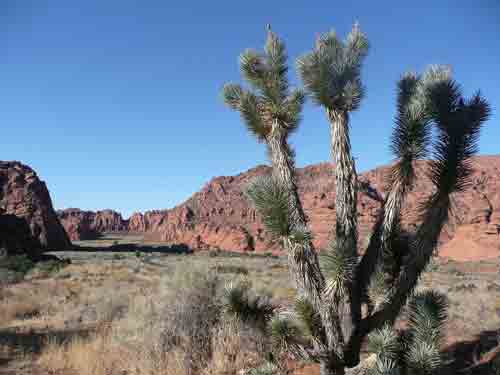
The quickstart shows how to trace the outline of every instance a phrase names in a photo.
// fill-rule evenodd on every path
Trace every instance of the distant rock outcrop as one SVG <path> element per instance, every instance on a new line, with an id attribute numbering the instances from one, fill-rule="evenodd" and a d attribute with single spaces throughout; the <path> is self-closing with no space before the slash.
<path id="1" fill-rule="evenodd" d="M 36 255 L 45 250 L 58 250 L 67 249 L 72 245 L 53 208 L 51 199 L 45 183 L 40 180 L 33 169 L 19 162 L 8 162 L 0 161 L 0 248 L 6 249 L 10 253 L 27 253 Z"/>
<path id="2" fill-rule="evenodd" d="M 242 193 L 245 186 L 253 177 L 269 173 L 269 167 L 260 166 L 235 176 L 214 178 L 184 203 L 172 209 L 135 214 L 129 221 L 135 230 L 144 231 L 147 239 L 172 243 L 184 243 L 194 249 L 211 249 L 216 248 L 239 251 L 267 251 L 279 248 L 265 232 L 262 222 Z M 481 156 L 474 159 L 474 171 L 470 188 L 454 197 L 453 213 L 440 238 L 440 254 L 462 260 L 500 256 L 500 156 Z M 298 170 L 299 193 L 314 236 L 314 243 L 319 250 L 327 245 L 335 220 L 335 196 L 334 165 L 326 163 L 306 167 Z M 359 175 L 365 189 L 358 196 L 360 244 L 366 243 L 386 192 L 385 183 L 389 167 L 383 166 Z M 411 230 L 415 229 L 419 221 L 420 204 L 432 191 L 432 186 L 425 173 L 427 162 L 418 162 L 417 167 L 417 179 L 413 190 L 409 195 L 402 214 L 404 225 Z"/>
<path id="3" fill-rule="evenodd" d="M 98 237 L 103 233 L 108 232 L 127 232 L 129 227 L 128 220 L 124 220 L 121 214 L 112 210 L 103 210 L 95 212 L 91 211 L 85 211 L 75 208 L 68 208 L 70 209 L 60 210 L 57 213 L 61 222 L 72 241 L 94 239 Z"/>
<path id="4" fill-rule="evenodd" d="M 126 225 L 129 232 L 143 232 L 146 240 L 165 242 L 169 244 L 184 244 L 195 250 L 208 249 L 220 249 L 238 251 L 266 251 L 279 249 L 266 232 L 259 216 L 244 196 L 243 189 L 253 178 L 270 172 L 269 167 L 260 166 L 235 176 L 226 176 L 214 178 L 190 198 L 179 206 L 166 210 L 157 210 L 133 214 L 128 222 L 120 218 L 108 221 L 114 225 L 102 226 L 91 226 L 94 231 L 113 231 Z M 453 213 L 440 238 L 440 254 L 460 260 L 500 256 L 500 156 L 481 156 L 474 159 L 474 170 L 470 188 L 454 197 Z M 297 174 L 299 193 L 314 236 L 314 244 L 319 250 L 327 245 L 335 220 L 335 166 L 329 163 L 323 163 L 299 169 Z M 364 189 L 358 196 L 358 212 L 360 246 L 364 246 L 374 224 L 386 191 L 385 184 L 389 166 L 383 166 L 359 175 Z M 420 205 L 432 191 L 432 186 L 425 172 L 428 162 L 420 162 L 416 165 L 417 173 L 416 183 L 405 204 L 402 216 L 403 222 L 407 229 L 414 230 L 419 222 Z M 75 214 L 70 221 L 67 214 L 60 217 L 66 228 L 74 239 L 79 230 L 73 230 L 69 224 L 87 227 L 85 215 Z"/>

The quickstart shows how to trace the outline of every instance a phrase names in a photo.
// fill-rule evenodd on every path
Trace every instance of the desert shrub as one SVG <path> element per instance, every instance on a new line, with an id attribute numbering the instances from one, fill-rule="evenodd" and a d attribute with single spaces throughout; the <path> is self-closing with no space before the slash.
<path id="1" fill-rule="evenodd" d="M 249 272 L 247 268 L 243 266 L 234 265 L 220 264 L 222 265 L 217 265 L 213 268 L 217 273 L 224 274 L 234 274 L 247 275 Z"/>
<path id="2" fill-rule="evenodd" d="M 15 255 L 6 257 L 0 260 L 0 267 L 7 269 L 11 271 L 20 273 L 25 274 L 35 266 L 35 264 L 28 256 L 24 255 Z"/>
<path id="3" fill-rule="evenodd" d="M 28 271 L 26 275 L 27 278 L 34 278 L 49 277 L 54 275 L 58 273 L 69 264 L 70 264 L 70 260 L 66 260 L 52 259 L 54 260 L 49 260 L 36 263 L 33 268 Z"/>
<path id="4" fill-rule="evenodd" d="M 0 325 L 6 325 L 12 321 L 18 319 L 24 319 L 39 315 L 41 308 L 41 304 L 34 291 L 22 288 L 13 293 L 11 290 L 5 289 L 0 293 Z"/>
<path id="5" fill-rule="evenodd" d="M 211 251 L 210 249 L 208 255 L 211 257 L 216 257 L 220 255 L 221 251 L 218 249 L 212 249 Z"/>
<path id="6" fill-rule="evenodd" d="M 229 319 L 223 319 L 223 286 L 216 273 L 201 267 L 188 267 L 180 263 L 175 270 L 161 279 L 157 290 L 133 296 L 102 296 L 95 307 L 96 315 L 95 320 L 105 324 L 98 324 L 96 334 L 88 338 L 76 338 L 64 344 L 53 342 L 48 345 L 40 357 L 39 364 L 51 373 L 65 372 L 89 375 L 157 374 L 162 375 L 195 375 L 236 374 L 241 370 L 260 366 L 263 362 L 263 353 L 268 350 L 265 335 L 248 325 Z M 90 305 L 98 296 L 91 296 L 85 304 Z"/>
<path id="7" fill-rule="evenodd" d="M 206 368 L 203 372 L 204 375 L 237 374 L 243 369 L 255 366 L 262 361 L 260 353 L 261 352 L 264 338 L 254 331 L 248 331 L 248 327 L 243 326 L 238 322 L 234 320 L 228 320 L 223 322 L 214 328 L 212 336 L 212 348 L 213 352 Z"/>

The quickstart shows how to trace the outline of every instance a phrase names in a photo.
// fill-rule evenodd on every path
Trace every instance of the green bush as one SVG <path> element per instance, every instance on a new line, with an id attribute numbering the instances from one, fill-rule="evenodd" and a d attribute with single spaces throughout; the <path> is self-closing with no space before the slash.
<path id="1" fill-rule="evenodd" d="M 5 268 L 11 271 L 23 274 L 23 275 L 35 267 L 35 263 L 26 255 L 15 255 L 6 257 L 0 261 L 0 267 Z"/>

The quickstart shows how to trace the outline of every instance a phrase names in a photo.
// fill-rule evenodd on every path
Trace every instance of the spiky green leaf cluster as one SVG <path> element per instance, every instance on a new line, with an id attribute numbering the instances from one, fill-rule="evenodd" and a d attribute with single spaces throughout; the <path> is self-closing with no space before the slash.
<path id="1" fill-rule="evenodd" d="M 442 365 L 442 359 L 440 354 L 440 350 L 442 343 L 444 326 L 446 322 L 448 304 L 445 296 L 433 290 L 414 293 L 414 295 L 408 304 L 408 310 L 409 330 L 407 340 L 407 351 L 405 357 L 405 361 L 409 369 L 411 374 L 419 375 L 434 374 Z"/>
<path id="2" fill-rule="evenodd" d="M 293 346 L 297 343 L 297 338 L 301 336 L 301 331 L 295 321 L 289 317 L 281 314 L 277 314 L 270 320 L 269 327 L 269 331 L 273 344 L 278 350 L 283 351 L 293 350 Z"/>
<path id="3" fill-rule="evenodd" d="M 370 309 L 372 309 L 384 301 L 387 292 L 386 287 L 387 289 L 386 280 L 386 276 L 381 266 L 382 265 L 378 265 L 371 278 L 370 283 L 368 287 L 368 293 L 369 301 L 366 301 L 371 304 Z"/>
<path id="4" fill-rule="evenodd" d="M 223 88 L 223 95 L 225 103 L 231 108 L 239 111 L 242 118 L 249 132 L 257 137 L 258 141 L 263 141 L 267 135 L 270 129 L 266 125 L 261 116 L 260 107 L 260 99 L 254 94 L 248 91 L 242 89 L 241 85 L 233 84 L 226 84 Z"/>
<path id="5" fill-rule="evenodd" d="M 375 354 L 380 358 L 389 361 L 397 361 L 401 353 L 402 347 L 399 335 L 393 328 L 389 326 L 385 326 L 384 328 L 375 331 L 371 333 L 368 337 L 368 351 Z"/>
<path id="6" fill-rule="evenodd" d="M 400 375 L 401 373 L 400 369 L 395 361 L 384 359 L 378 358 L 376 362 L 374 367 L 370 369 L 367 373 L 369 375 Z"/>
<path id="7" fill-rule="evenodd" d="M 452 78 L 433 85 L 428 89 L 431 115 L 437 130 L 437 138 L 434 144 L 434 160 L 430 165 L 429 176 L 432 182 L 439 190 L 440 194 L 450 194 L 454 192 L 462 191 L 469 186 L 472 169 L 472 163 L 471 159 L 478 151 L 478 143 L 480 131 L 483 124 L 488 118 L 490 114 L 490 108 L 486 100 L 478 93 L 468 100 L 463 98 L 460 86 Z"/>
<path id="8" fill-rule="evenodd" d="M 337 251 L 335 241 L 331 241 L 327 250 L 324 251 L 320 256 L 320 261 L 321 269 L 325 278 L 326 283 L 324 292 L 325 296 L 332 297 L 346 296 L 348 293 L 348 287 L 352 281 L 354 269 L 356 265 L 356 259 L 354 259 L 348 254 Z"/>
<path id="9" fill-rule="evenodd" d="M 439 346 L 441 343 L 444 325 L 446 323 L 448 303 L 446 297 L 442 294 L 433 290 L 428 290 L 421 292 L 415 293 L 408 305 L 408 312 L 409 324 L 412 341 L 429 342 Z"/>
<path id="10" fill-rule="evenodd" d="M 266 229 L 277 238 L 289 236 L 292 232 L 293 221 L 292 218 L 293 213 L 290 204 L 289 191 L 271 176 L 262 176 L 254 179 L 247 187 L 245 192 L 247 196 L 251 201 L 258 212 L 261 216 Z"/>
<path id="11" fill-rule="evenodd" d="M 300 322 L 303 328 L 303 333 L 310 338 L 314 338 L 319 336 L 322 328 L 322 324 L 320 315 L 315 309 L 313 305 L 307 299 L 303 297 L 298 297 L 295 302 L 294 311 L 298 321 Z"/>
<path id="12" fill-rule="evenodd" d="M 307 226 L 303 225 L 297 226 L 297 225 L 293 227 L 289 236 L 290 240 L 294 243 L 299 244 L 301 245 L 306 244 L 311 242 L 313 238 L 313 234 Z"/>
<path id="13" fill-rule="evenodd" d="M 264 328 L 273 315 L 275 307 L 270 302 L 268 299 L 257 296 L 251 293 L 249 285 L 246 283 L 231 283 L 224 289 L 224 310 L 230 315 L 234 316 L 244 322 L 254 324 L 262 328 Z"/>
<path id="14" fill-rule="evenodd" d="M 432 110 L 432 103 L 430 96 L 431 91 L 437 86 L 450 78 L 449 68 L 444 66 L 431 66 L 421 77 L 413 73 L 406 73 L 399 81 L 397 87 L 397 112 L 391 140 L 391 150 L 397 161 L 396 165 L 391 169 L 391 184 L 398 182 L 403 183 L 411 187 L 414 177 L 413 162 L 427 157 L 431 140 Z"/>
<path id="15" fill-rule="evenodd" d="M 438 374 L 438 370 L 442 365 L 442 359 L 438 348 L 431 344 L 424 342 L 417 345 L 410 346 L 406 361 L 409 375 L 433 375 Z"/>
<path id="16" fill-rule="evenodd" d="M 240 68 L 242 76 L 252 88 L 247 90 L 236 84 L 226 84 L 223 89 L 223 97 L 226 104 L 231 108 L 240 112 L 247 129 L 260 141 L 264 141 L 276 126 L 287 136 L 298 128 L 301 118 L 301 113 L 305 98 L 304 92 L 299 89 L 290 90 L 287 74 L 288 70 L 285 44 L 275 33 L 269 31 L 263 54 L 249 48 L 240 55 Z"/>
<path id="17" fill-rule="evenodd" d="M 361 79 L 361 69 L 362 63 L 368 52 L 368 40 L 356 23 L 344 42 L 340 40 L 334 31 L 325 34 L 318 38 L 314 50 L 298 59 L 297 66 L 306 90 L 316 104 L 320 105 L 332 110 L 347 112 L 357 110 L 364 95 L 364 89 Z"/>

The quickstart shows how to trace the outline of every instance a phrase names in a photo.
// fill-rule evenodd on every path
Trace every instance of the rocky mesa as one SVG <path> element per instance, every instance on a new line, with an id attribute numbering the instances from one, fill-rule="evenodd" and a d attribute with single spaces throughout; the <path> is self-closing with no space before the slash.
<path id="1" fill-rule="evenodd" d="M 0 248 L 4 249 L 11 253 L 22 253 L 26 252 L 35 255 L 44 250 L 60 250 L 69 248 L 71 243 L 54 210 L 49 192 L 44 182 L 40 180 L 33 169 L 17 161 L 8 162 L 0 160 Z"/>

